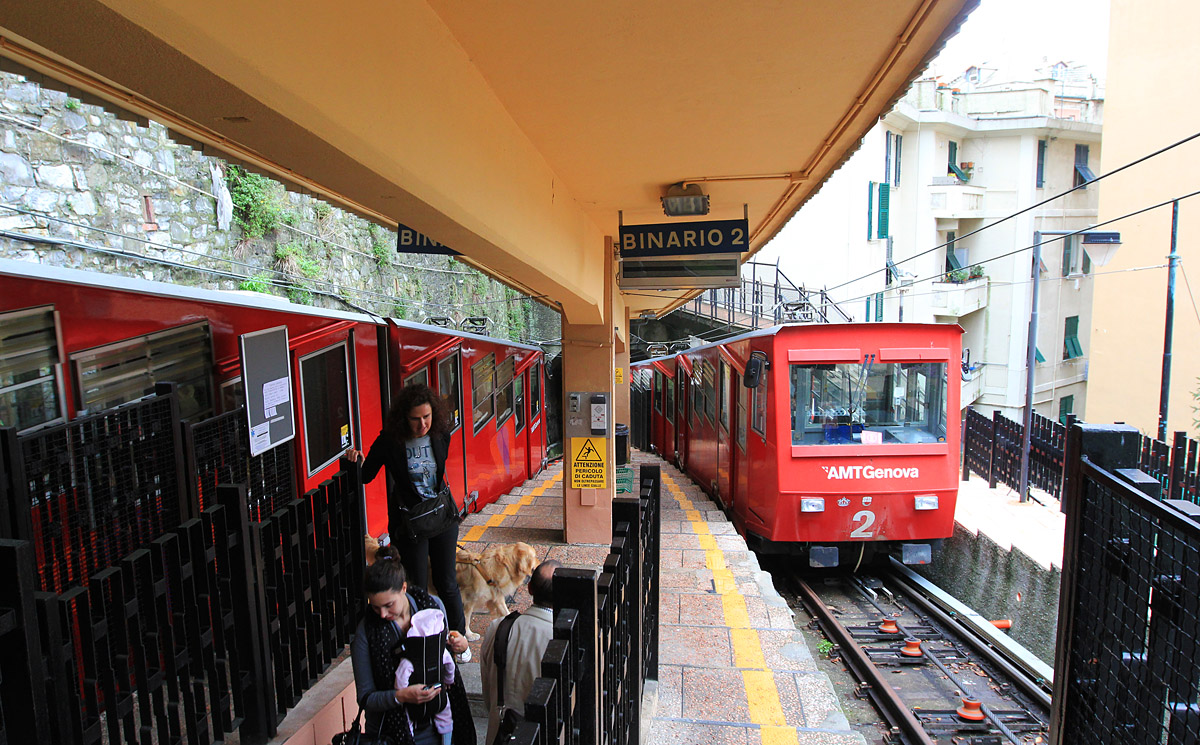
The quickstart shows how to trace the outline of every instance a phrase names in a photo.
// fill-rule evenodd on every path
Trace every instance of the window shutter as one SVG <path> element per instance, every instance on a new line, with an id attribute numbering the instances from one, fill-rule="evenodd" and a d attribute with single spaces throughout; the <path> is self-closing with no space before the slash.
<path id="1" fill-rule="evenodd" d="M 896 134 L 894 138 L 894 153 L 893 157 L 894 169 L 893 185 L 898 187 L 900 185 L 901 171 L 901 157 L 902 135 Z"/>
<path id="2" fill-rule="evenodd" d="M 1045 363 L 1045 356 L 1041 353 L 1040 348 L 1035 347 L 1035 359 L 1037 363 Z"/>
<path id="3" fill-rule="evenodd" d="M 1039 140 L 1038 143 L 1036 172 L 1036 188 L 1044 188 L 1045 177 L 1045 162 L 1048 142 L 1045 140 Z"/>
<path id="4" fill-rule="evenodd" d="M 1069 276 L 1071 272 L 1073 264 L 1073 248 L 1071 236 L 1063 237 L 1063 247 L 1061 273 L 1063 277 Z"/>
<path id="5" fill-rule="evenodd" d="M 877 235 L 880 239 L 887 237 L 889 233 L 889 215 L 890 193 L 890 185 L 882 182 L 879 186 L 878 209 Z"/>
<path id="6" fill-rule="evenodd" d="M 1077 144 L 1075 146 L 1075 165 L 1080 166 L 1088 166 L 1089 146 L 1085 145 Z"/>
<path id="7" fill-rule="evenodd" d="M 873 200 L 874 196 L 875 182 L 868 182 L 868 203 L 867 236 L 868 241 L 873 239 L 874 204 Z"/>
<path id="8" fill-rule="evenodd" d="M 890 182 L 891 174 L 891 168 L 893 148 L 893 133 L 885 130 L 885 164 L 883 178 L 883 182 Z"/>
<path id="9" fill-rule="evenodd" d="M 957 167 L 958 165 L 957 159 L 958 143 L 952 140 L 948 144 L 948 166 L 953 167 Z M 948 169 L 948 171 L 952 169 Z"/>

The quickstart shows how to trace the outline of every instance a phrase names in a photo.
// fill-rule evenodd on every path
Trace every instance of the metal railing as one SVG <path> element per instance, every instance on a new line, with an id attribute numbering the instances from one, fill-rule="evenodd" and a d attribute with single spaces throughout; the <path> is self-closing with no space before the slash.
<path id="1" fill-rule="evenodd" d="M 820 323 L 850 322 L 851 318 L 829 297 L 825 290 L 811 290 L 793 282 L 774 264 L 747 261 L 743 266 L 740 287 L 713 289 L 703 292 L 683 307 L 690 312 L 713 321 L 755 329 L 787 322 Z"/>
<path id="2" fill-rule="evenodd" d="M 613 541 L 602 571 L 561 568 L 554 570 L 554 635 L 542 659 L 542 677 L 535 680 L 525 703 L 525 721 L 517 726 L 510 741 L 511 745 L 637 745 L 641 740 L 641 706 L 644 681 L 658 679 L 659 518 L 660 475 L 658 466 L 642 465 L 640 473 L 641 488 L 639 498 L 616 498 L 613 503 Z"/>
<path id="3" fill-rule="evenodd" d="M 153 397 L 26 435 L 0 429 L 0 569 L 9 580 L 0 584 L 0 645 L 12 652 L 0 657 L 0 742 L 81 743 L 212 743 L 236 731 L 244 742 L 262 742 L 275 734 L 283 715 L 350 641 L 358 615 L 364 532 L 358 469 L 343 461 L 340 473 L 298 499 L 290 475 L 273 469 L 281 463 L 249 457 L 245 427 L 232 426 L 228 415 L 195 424 L 180 423 L 173 388 L 164 386 Z M 245 480 L 259 480 L 248 492 Z"/>
<path id="4" fill-rule="evenodd" d="M 1067 515 L 1051 731 L 1051 743 L 1146 744 L 1200 742 L 1200 645 L 1195 636 L 1200 623 L 1200 584 L 1196 580 L 1197 561 L 1200 556 L 1200 523 L 1195 522 L 1196 508 L 1187 501 L 1161 501 L 1159 480 L 1137 469 L 1143 439 L 1135 428 L 1119 425 L 1105 427 L 1082 424 L 1071 428 L 1066 446 L 1067 473 L 1062 504 Z"/>

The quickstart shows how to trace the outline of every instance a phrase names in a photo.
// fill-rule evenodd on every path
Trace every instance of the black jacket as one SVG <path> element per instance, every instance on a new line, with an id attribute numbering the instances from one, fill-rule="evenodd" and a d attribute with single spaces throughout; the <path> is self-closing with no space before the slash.
<path id="1" fill-rule="evenodd" d="M 362 467 L 362 476 L 365 484 L 371 481 L 378 475 L 381 468 L 385 468 L 392 481 L 388 496 L 389 520 L 396 509 L 402 506 L 411 507 L 417 505 L 421 499 L 409 475 L 404 441 L 396 438 L 384 430 L 372 443 Z M 445 468 L 450 442 L 450 434 L 446 434 L 439 436 L 431 436 L 431 447 L 436 466 L 436 484 L 444 484 Z"/>

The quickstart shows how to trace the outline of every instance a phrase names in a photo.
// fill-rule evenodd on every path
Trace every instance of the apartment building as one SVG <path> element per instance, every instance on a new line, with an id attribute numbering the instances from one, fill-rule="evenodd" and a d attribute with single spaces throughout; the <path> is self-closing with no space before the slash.
<path id="1" fill-rule="evenodd" d="M 1025 403 L 1026 355 L 1032 304 L 1032 245 L 1042 240 L 1034 387 L 1035 411 L 1051 418 L 1082 411 L 1085 403 L 1093 277 L 1088 241 L 1104 239 L 1098 235 L 1064 235 L 1093 226 L 1097 220 L 1098 190 L 1085 184 L 1100 171 L 1103 90 L 1086 70 L 1059 62 L 1015 78 L 980 65 L 948 84 L 934 79 L 919 80 L 866 137 L 861 146 L 767 249 L 787 272 L 811 287 L 825 286 L 843 309 L 859 321 L 957 322 L 964 327 L 963 404 L 1018 419 Z M 1032 209 L 1026 209 L 1083 183 L 1081 189 Z"/>

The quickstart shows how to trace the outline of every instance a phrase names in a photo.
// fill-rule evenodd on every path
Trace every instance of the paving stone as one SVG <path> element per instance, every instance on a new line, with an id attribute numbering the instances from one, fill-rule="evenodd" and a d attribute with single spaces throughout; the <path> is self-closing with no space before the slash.
<path id="1" fill-rule="evenodd" d="M 742 672 L 736 669 L 718 669 L 683 666 L 683 686 L 682 717 L 687 718 L 731 722 L 750 722 L 750 715 Z"/>
<path id="2" fill-rule="evenodd" d="M 711 667 L 732 667 L 732 655 L 728 631 L 724 628 L 692 627 L 662 624 L 660 628 L 660 661 L 669 664 L 694 665 L 702 663 Z"/>

